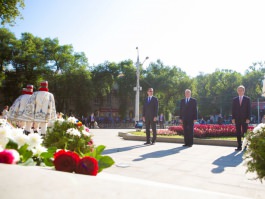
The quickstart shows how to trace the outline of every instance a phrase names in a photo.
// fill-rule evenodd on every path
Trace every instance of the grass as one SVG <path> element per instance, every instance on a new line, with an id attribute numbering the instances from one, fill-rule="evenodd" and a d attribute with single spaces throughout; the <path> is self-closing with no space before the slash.
<path id="1" fill-rule="evenodd" d="M 228 137 L 223 136 L 221 137 L 213 137 L 197 138 L 200 139 L 206 139 L 221 140 L 225 140 L 236 141 L 236 137 Z M 131 131 L 133 132 L 128 132 L 136 136 L 145 136 L 145 132 L 143 131 Z M 183 138 L 183 136 L 181 135 L 169 135 L 171 136 L 163 135 L 157 135 L 157 137 L 163 137 L 178 138 Z"/>

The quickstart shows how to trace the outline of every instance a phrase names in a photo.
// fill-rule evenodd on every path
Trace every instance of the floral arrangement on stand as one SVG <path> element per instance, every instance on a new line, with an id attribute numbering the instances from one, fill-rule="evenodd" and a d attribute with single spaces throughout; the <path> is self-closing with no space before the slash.
<path id="1" fill-rule="evenodd" d="M 33 133 L 28 135 L 23 134 L 23 129 L 12 128 L 6 120 L 0 120 L 0 163 L 25 165 L 26 166 L 54 166 L 56 170 L 60 171 L 80 173 L 78 174 L 96 175 L 104 169 L 111 166 L 115 163 L 112 158 L 108 156 L 103 156 L 102 153 L 106 147 L 102 145 L 95 146 L 92 139 L 92 136 L 88 128 L 83 125 L 80 121 L 73 117 L 69 117 L 67 120 L 59 119 L 52 124 L 51 129 L 49 127 L 45 137 L 43 138 L 38 134 Z"/>
<path id="2" fill-rule="evenodd" d="M 252 130 L 254 131 L 249 131 L 246 135 L 243 141 L 242 148 L 246 148 L 245 154 L 244 155 L 244 159 L 248 168 L 247 167 L 247 172 L 256 172 L 257 176 L 257 180 L 258 178 L 262 183 L 262 180 L 265 180 L 265 124 L 261 123 Z"/>
<path id="3" fill-rule="evenodd" d="M 54 161 L 55 169 L 60 171 L 73 172 L 92 175 L 96 175 L 104 169 L 111 166 L 115 163 L 112 158 L 108 156 L 103 156 L 102 153 L 106 146 L 100 145 L 96 147 L 93 142 L 91 133 L 90 133 L 88 128 L 86 127 L 79 121 L 74 117 L 70 117 L 65 120 L 59 120 L 55 121 L 52 127 L 48 130 L 44 139 L 44 146 L 49 147 L 56 147 L 57 149 L 61 149 L 54 154 Z"/>

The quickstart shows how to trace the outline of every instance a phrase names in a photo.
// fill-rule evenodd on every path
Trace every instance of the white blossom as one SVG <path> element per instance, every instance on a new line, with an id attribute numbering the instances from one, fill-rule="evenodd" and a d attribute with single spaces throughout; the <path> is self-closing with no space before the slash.
<path id="1" fill-rule="evenodd" d="M 28 142 L 28 136 L 24 134 L 19 134 L 14 137 L 14 141 L 17 143 L 19 148 L 25 144 L 29 143 Z"/>
<path id="2" fill-rule="evenodd" d="M 82 130 L 82 134 L 83 134 L 88 137 L 92 135 L 87 131 L 85 130 Z"/>
<path id="3" fill-rule="evenodd" d="M 75 117 L 70 117 L 66 120 L 71 123 L 76 124 L 77 120 Z"/>
<path id="4" fill-rule="evenodd" d="M 33 155 L 40 156 L 41 153 L 46 152 L 47 152 L 47 148 L 40 145 L 36 147 L 31 149 L 31 150 L 33 153 Z"/>
<path id="5" fill-rule="evenodd" d="M 35 133 L 32 133 L 28 135 L 28 142 L 29 148 L 36 147 L 40 146 L 42 144 L 43 140 L 41 136 L 39 134 Z"/>
<path id="6" fill-rule="evenodd" d="M 65 132 L 71 135 L 81 137 L 81 133 L 76 129 L 75 128 L 71 128 L 69 129 Z"/>
<path id="7" fill-rule="evenodd" d="M 17 128 L 15 128 L 11 130 L 9 137 L 10 138 L 13 140 L 15 139 L 13 138 L 19 135 L 22 135 L 23 133 L 23 129 Z"/>
<path id="8" fill-rule="evenodd" d="M 5 137 L 0 137 L 0 148 L 5 148 L 7 143 L 9 142 L 9 138 Z"/>
<path id="9" fill-rule="evenodd" d="M 0 127 L 0 138 L 7 138 L 5 137 L 9 138 L 11 133 L 11 130 L 8 128 L 4 127 Z"/>

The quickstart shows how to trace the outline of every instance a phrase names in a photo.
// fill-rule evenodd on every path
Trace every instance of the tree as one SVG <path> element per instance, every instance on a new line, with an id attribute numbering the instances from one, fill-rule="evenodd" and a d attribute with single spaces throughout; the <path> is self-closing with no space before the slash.
<path id="1" fill-rule="evenodd" d="M 151 63 L 143 73 L 142 78 L 143 91 L 146 91 L 148 87 L 153 87 L 156 95 L 159 100 L 159 112 L 164 114 L 168 120 L 170 114 L 177 115 L 179 114 L 178 111 L 179 102 L 183 95 L 186 88 L 191 88 L 192 84 L 192 80 L 179 68 L 175 67 L 166 66 L 159 60 L 155 63 Z M 142 92 L 142 99 L 146 94 L 146 92 Z"/>
<path id="2" fill-rule="evenodd" d="M 242 75 L 234 71 L 228 70 L 216 70 L 214 73 L 206 75 L 199 75 L 196 79 L 196 86 L 197 94 L 196 96 L 198 100 L 199 113 L 199 117 L 203 117 L 222 113 L 222 114 L 227 116 L 231 114 L 231 109 L 232 99 L 236 94 L 236 89 L 242 82 Z"/>
<path id="3" fill-rule="evenodd" d="M 11 25 L 13 25 L 15 23 L 15 19 L 18 17 L 20 17 L 22 20 L 22 16 L 19 10 L 19 8 L 24 9 L 25 6 L 24 1 L 25 0 L 0 0 L 0 17 L 1 25 L 6 25 L 4 24 L 8 23 Z"/>
<path id="4" fill-rule="evenodd" d="M 119 113 L 121 117 L 121 118 L 125 118 L 128 114 L 128 110 L 129 114 L 135 110 L 129 110 L 129 108 L 131 104 L 133 104 L 135 97 L 135 91 L 132 89 L 135 87 L 136 83 L 136 68 L 131 60 L 125 60 L 127 61 L 123 61 L 118 64 L 118 72 L 115 77 L 118 85 L 118 89 L 119 105 L 120 103 L 119 109 Z"/>

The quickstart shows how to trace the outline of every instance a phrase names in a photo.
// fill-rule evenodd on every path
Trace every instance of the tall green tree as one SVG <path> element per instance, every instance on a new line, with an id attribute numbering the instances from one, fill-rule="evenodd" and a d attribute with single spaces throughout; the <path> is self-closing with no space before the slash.
<path id="1" fill-rule="evenodd" d="M 8 24 L 12 25 L 15 23 L 15 19 L 18 17 L 22 18 L 22 16 L 20 12 L 19 8 L 24 9 L 25 6 L 24 1 L 25 0 L 0 0 L 0 17 L 1 25 L 4 25 L 8 23 Z"/>
<path id="2" fill-rule="evenodd" d="M 191 88 L 192 84 L 192 80 L 179 68 L 174 66 L 172 67 L 164 65 L 161 60 L 157 60 L 155 63 L 151 63 L 143 73 L 142 80 L 143 90 L 146 91 L 148 87 L 153 87 L 156 95 L 159 100 L 159 112 L 162 113 L 168 118 L 171 113 L 174 115 L 178 115 L 178 108 L 180 99 L 183 97 L 186 88 Z M 146 94 L 146 92 L 141 93 L 143 99 Z"/>
<path id="3" fill-rule="evenodd" d="M 206 75 L 201 75 L 196 78 L 197 94 L 198 103 L 199 111 L 199 117 L 203 117 L 211 115 L 216 115 L 221 113 L 223 115 L 230 115 L 231 113 L 232 98 L 236 95 L 236 89 L 242 82 L 242 76 L 241 74 L 231 70 L 216 70 L 214 73 Z"/>

